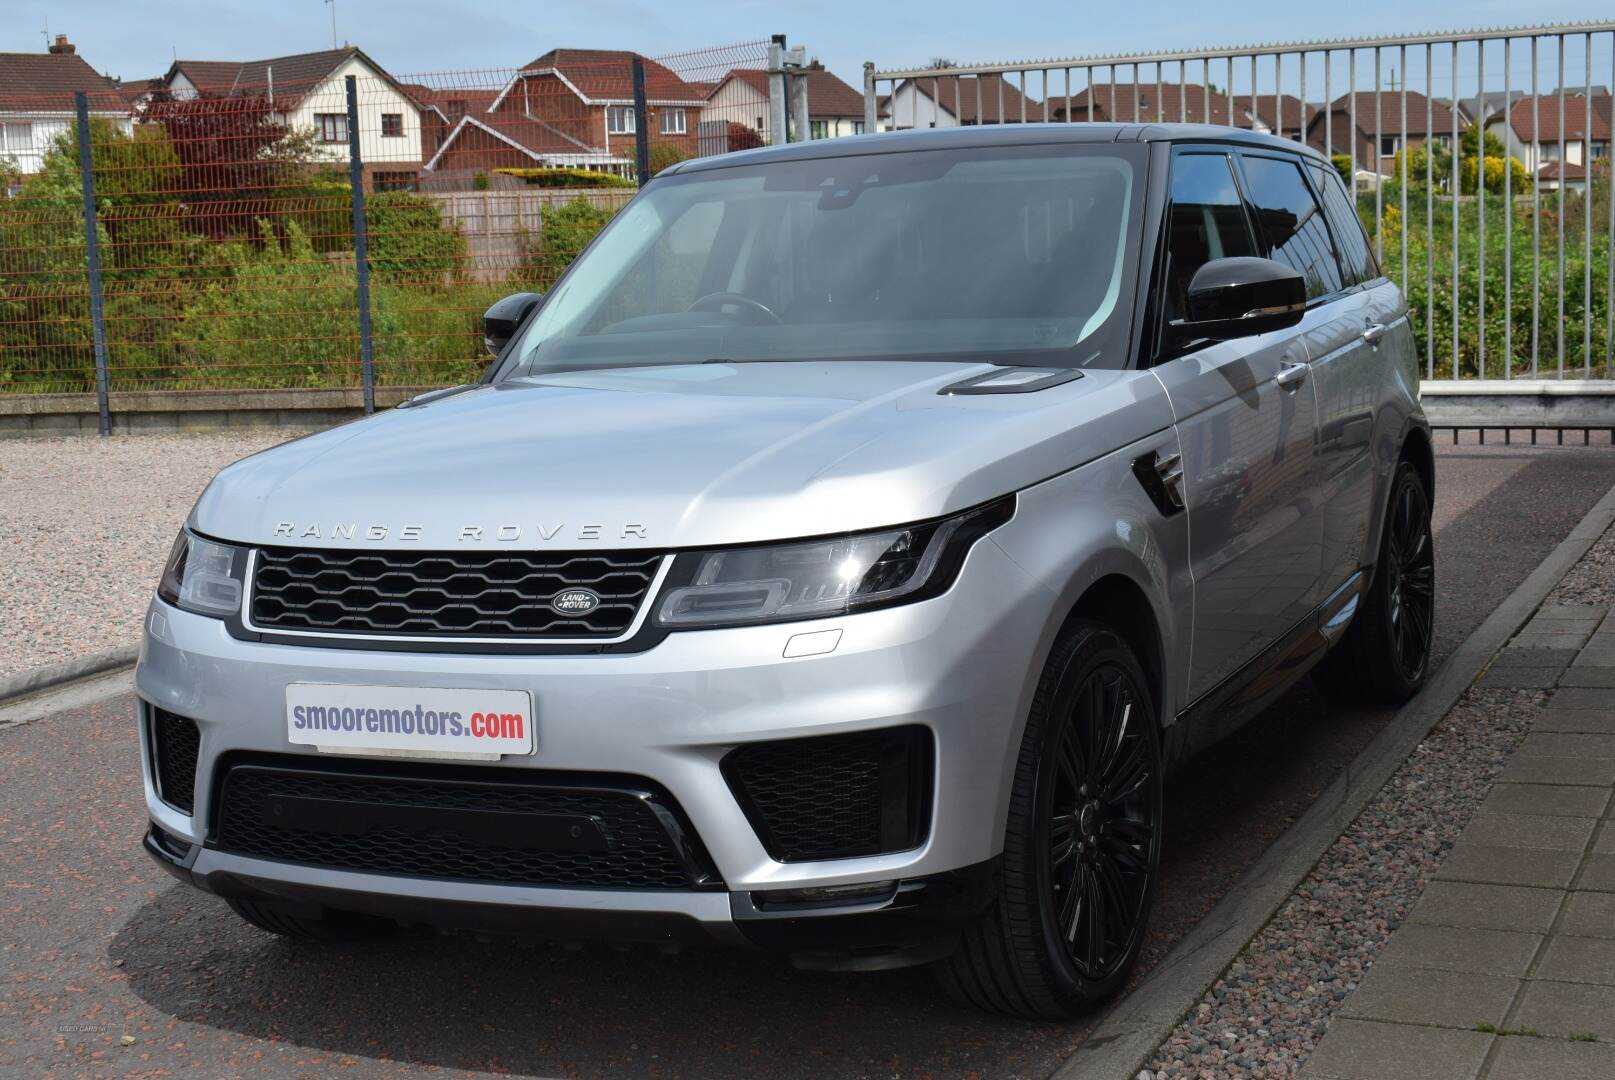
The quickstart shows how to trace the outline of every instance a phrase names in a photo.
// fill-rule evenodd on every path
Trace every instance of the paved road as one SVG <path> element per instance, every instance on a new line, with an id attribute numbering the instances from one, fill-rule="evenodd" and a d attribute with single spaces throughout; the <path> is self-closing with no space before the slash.
<path id="1" fill-rule="evenodd" d="M 1080 1042 L 1085 1025 L 1036 1025 L 977 1015 L 947 1003 L 922 971 L 850 976 L 800 973 L 768 958 L 716 952 L 667 957 L 650 951 L 515 949 L 499 943 L 412 936 L 365 948 L 330 950 L 288 944 L 240 925 L 219 902 L 174 884 L 136 849 L 143 822 L 128 698 L 118 697 L 0 731 L 0 1075 L 413 1076 L 466 1073 L 631 1077 L 1043 1077 Z M 1162 906 L 1149 946 L 1152 961 L 1170 946 L 1386 721 L 1385 713 L 1339 710 L 1302 685 L 1236 737 L 1189 766 L 1172 787 Z M 1442 448 L 1438 462 L 1437 545 L 1441 583 L 1438 648 L 1448 653 L 1560 540 L 1615 478 L 1615 452 L 1608 449 Z"/>

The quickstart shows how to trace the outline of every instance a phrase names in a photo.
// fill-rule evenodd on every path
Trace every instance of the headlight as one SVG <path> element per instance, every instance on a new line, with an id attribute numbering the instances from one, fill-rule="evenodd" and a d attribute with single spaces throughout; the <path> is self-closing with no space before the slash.
<path id="1" fill-rule="evenodd" d="M 948 519 L 836 538 L 679 555 L 686 565 L 674 569 L 674 580 L 689 582 L 666 590 L 657 607 L 657 623 L 668 628 L 707 628 L 827 617 L 928 598 L 948 589 L 972 544 L 1013 515 L 1013 495 Z"/>
<path id="2" fill-rule="evenodd" d="M 171 550 L 158 589 L 158 595 L 167 602 L 188 611 L 218 617 L 233 615 L 240 610 L 243 589 L 241 581 L 235 574 L 237 548 L 202 538 L 182 529 Z"/>

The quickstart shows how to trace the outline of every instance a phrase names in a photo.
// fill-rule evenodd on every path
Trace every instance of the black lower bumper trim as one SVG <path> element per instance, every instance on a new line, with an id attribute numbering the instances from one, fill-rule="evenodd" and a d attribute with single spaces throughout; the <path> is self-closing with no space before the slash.
<path id="1" fill-rule="evenodd" d="M 303 911 L 318 907 L 383 916 L 401 923 L 538 940 L 596 940 L 674 946 L 723 944 L 788 955 L 798 967 L 821 969 L 882 969 L 926 962 L 951 952 L 961 930 L 981 915 L 991 900 L 999 859 L 931 876 L 897 880 L 859 895 L 805 899 L 802 894 L 819 890 L 730 892 L 730 921 L 704 921 L 692 915 L 666 911 L 649 912 L 611 907 L 611 889 L 596 889 L 602 902 L 585 908 L 549 907 L 429 898 L 344 889 L 221 870 L 199 872 L 194 868 L 201 849 L 151 826 L 142 846 L 171 875 L 200 889 L 223 897 L 294 906 Z"/>
<path id="2" fill-rule="evenodd" d="M 771 891 L 731 892 L 730 903 L 736 926 L 747 940 L 761 949 L 789 954 L 798 967 L 817 969 L 884 969 L 928 962 L 952 952 L 961 931 L 981 916 L 991 902 L 1000 860 L 996 858 L 964 868 L 920 878 L 898 880 L 869 898 L 852 897 L 843 904 L 824 900 L 798 900 L 798 895 Z"/>

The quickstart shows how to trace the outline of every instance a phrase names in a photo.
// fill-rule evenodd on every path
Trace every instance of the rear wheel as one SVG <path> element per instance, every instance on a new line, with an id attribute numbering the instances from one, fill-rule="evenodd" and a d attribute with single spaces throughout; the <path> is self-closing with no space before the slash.
<path id="1" fill-rule="evenodd" d="M 1400 462 L 1393 480 L 1374 578 L 1356 616 L 1340 643 L 1326 656 L 1315 671 L 1316 680 L 1335 697 L 1362 704 L 1387 705 L 1401 704 L 1416 694 L 1429 674 L 1433 636 L 1435 572 L 1430 504 L 1423 482 L 1411 462 Z"/>
<path id="2" fill-rule="evenodd" d="M 242 899 L 227 899 L 226 903 L 241 918 L 259 929 L 293 939 L 331 943 L 346 943 L 371 940 L 387 935 L 396 929 L 396 924 L 378 917 L 332 909 L 310 909 Z"/>
<path id="3" fill-rule="evenodd" d="M 1159 729 L 1142 667 L 1118 634 L 1096 623 L 1080 622 L 1069 629 L 1051 652 L 1029 717 L 1014 778 L 1001 874 L 994 901 L 980 922 L 966 931 L 960 949 L 937 965 L 942 982 L 955 997 L 976 1007 L 1038 1019 L 1066 1019 L 1094 1008 L 1120 989 L 1136 960 L 1148 921 L 1161 846 L 1162 792 Z"/>

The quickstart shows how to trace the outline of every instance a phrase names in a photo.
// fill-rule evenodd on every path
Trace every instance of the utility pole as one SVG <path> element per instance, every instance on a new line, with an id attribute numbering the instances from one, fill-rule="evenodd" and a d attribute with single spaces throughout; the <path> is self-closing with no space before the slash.
<path id="1" fill-rule="evenodd" d="M 335 49 L 339 47 L 337 32 L 336 15 L 336 0 L 323 0 L 330 10 L 331 16 L 332 48 Z"/>

